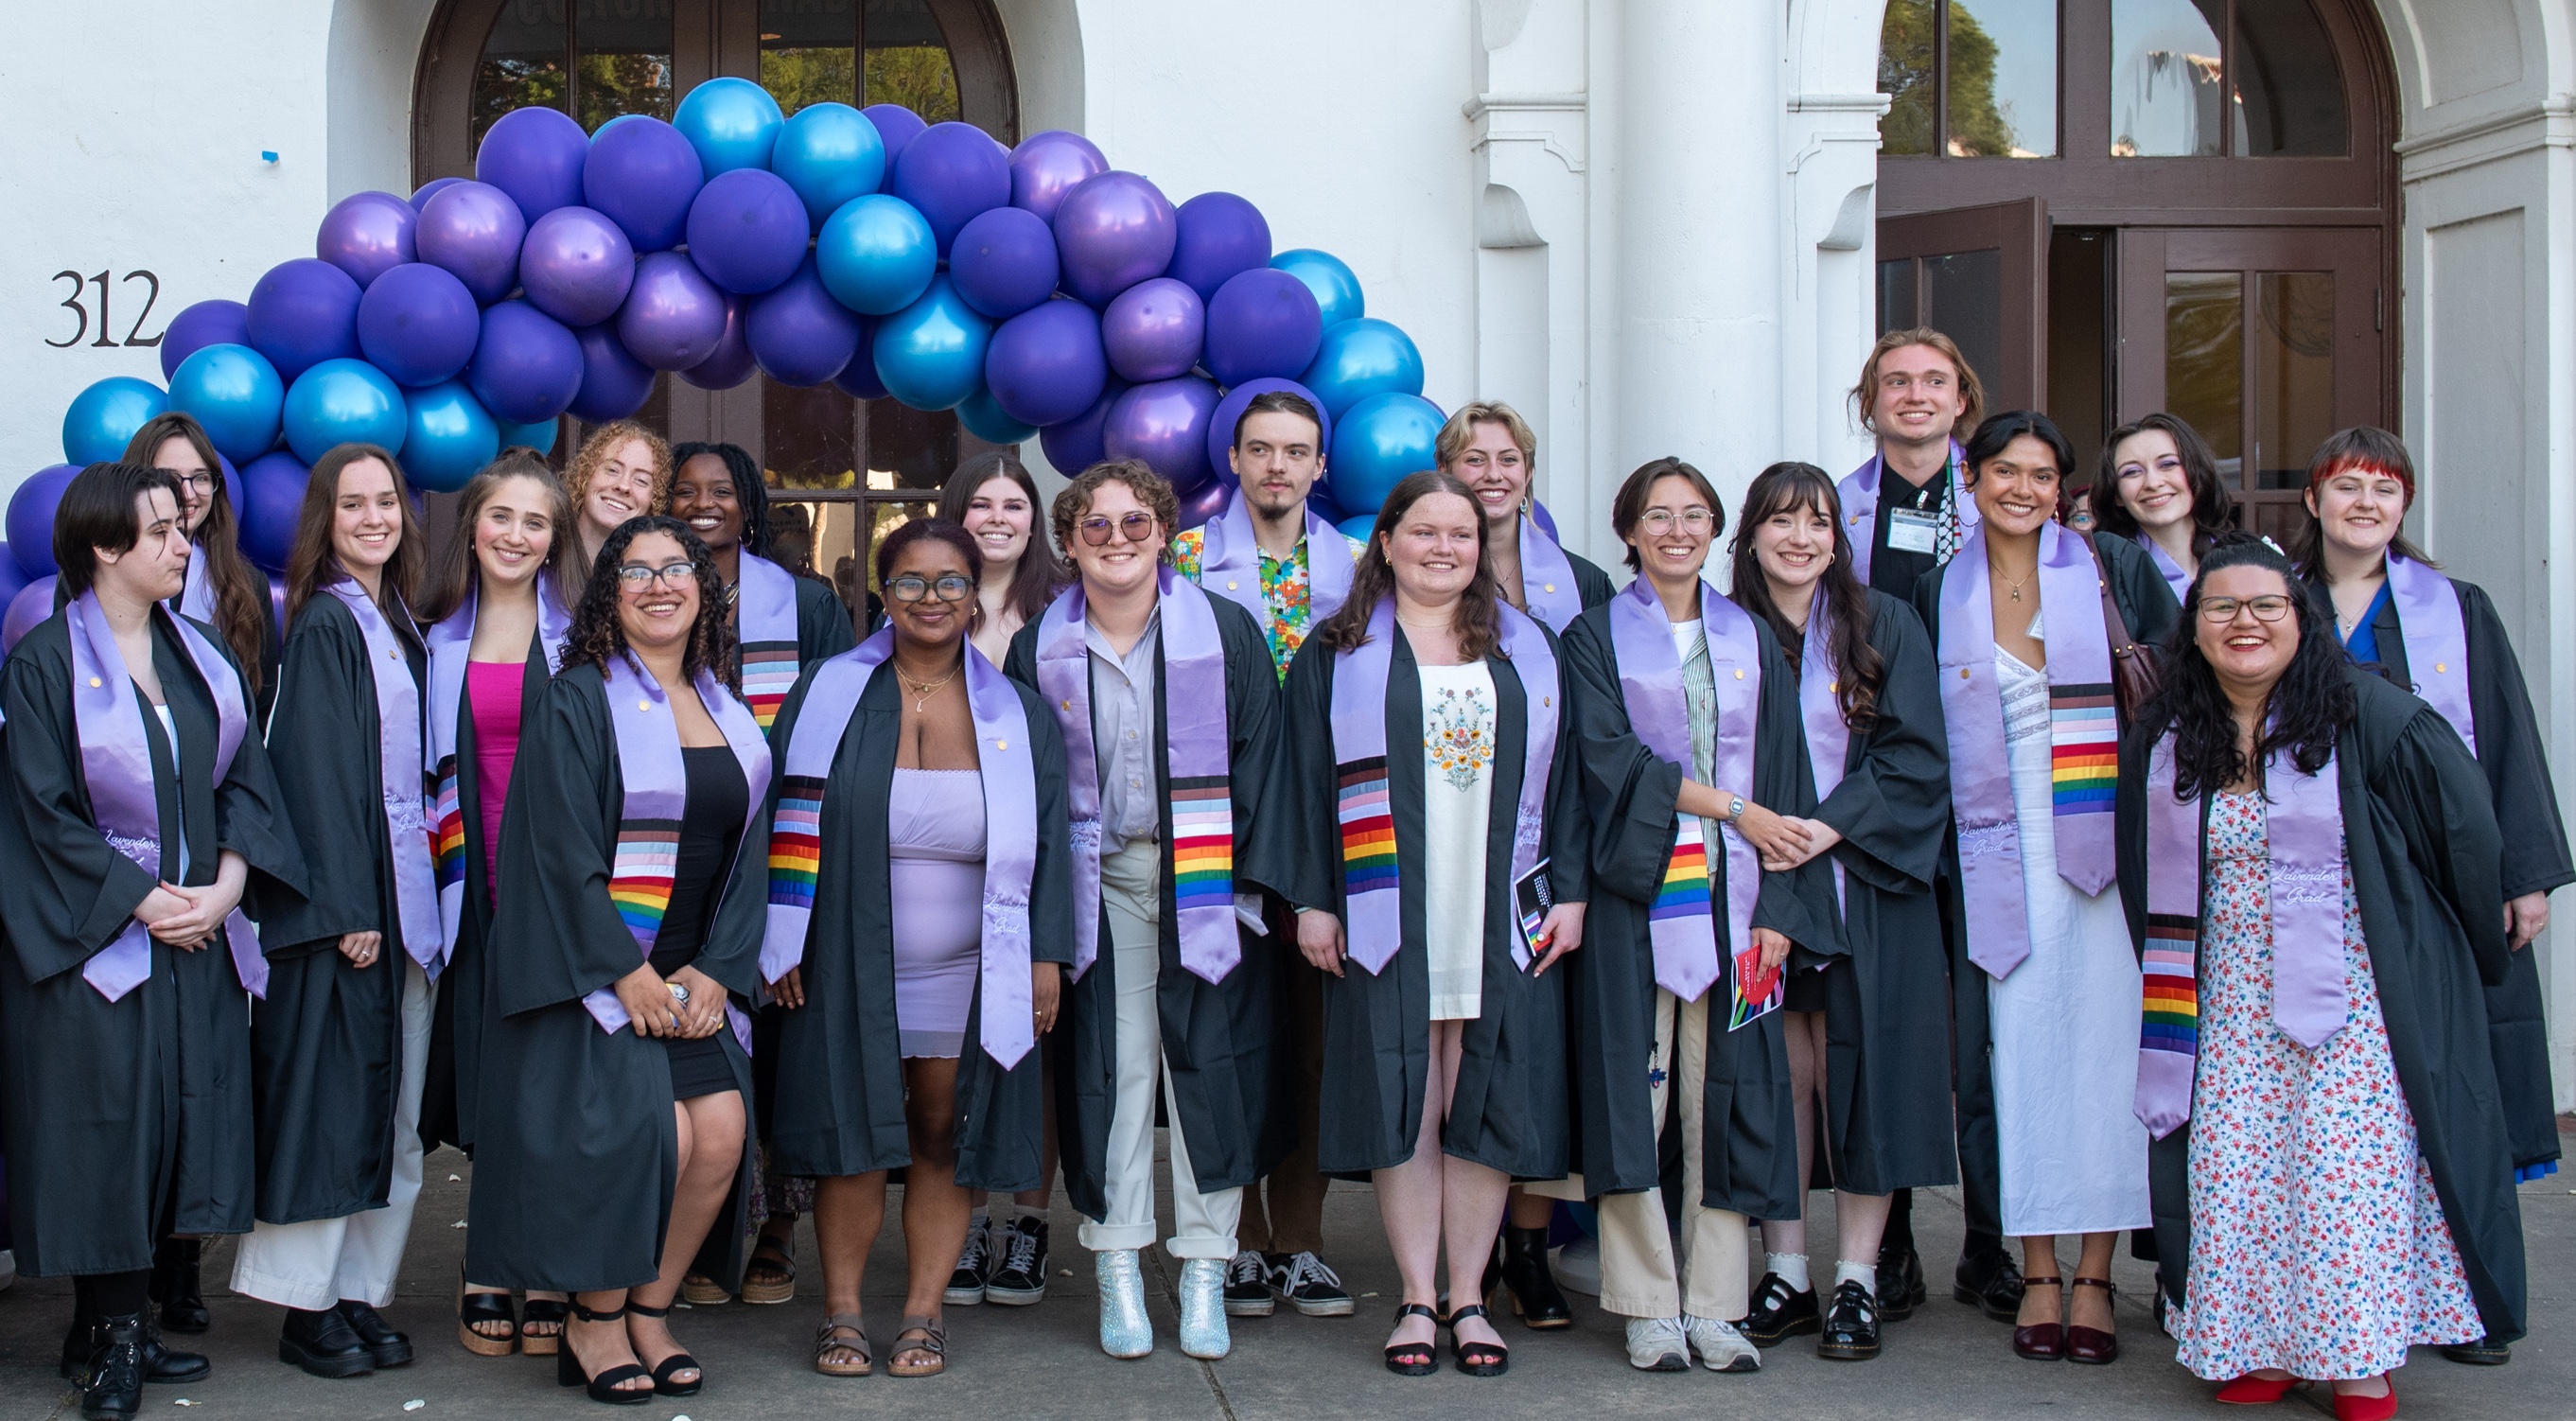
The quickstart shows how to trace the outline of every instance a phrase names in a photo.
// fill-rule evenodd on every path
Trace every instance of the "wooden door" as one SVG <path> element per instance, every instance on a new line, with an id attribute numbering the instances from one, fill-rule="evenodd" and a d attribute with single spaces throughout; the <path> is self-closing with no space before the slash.
<path id="1" fill-rule="evenodd" d="M 1877 230 L 1878 331 L 1927 325 L 1952 337 L 1984 387 L 1986 410 L 2046 407 L 2046 262 L 2048 219 L 2044 200 L 2026 197 L 2018 201 L 1881 218 Z"/>

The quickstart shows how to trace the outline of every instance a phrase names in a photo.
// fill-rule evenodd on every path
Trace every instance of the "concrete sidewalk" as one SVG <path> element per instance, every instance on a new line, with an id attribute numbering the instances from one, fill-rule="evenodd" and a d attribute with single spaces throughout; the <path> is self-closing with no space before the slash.
<path id="1" fill-rule="evenodd" d="M 1947 1299 L 1946 1278 L 1962 1227 L 1951 1191 L 1919 1194 L 1916 1226 L 1934 1276 L 1932 1299 L 1910 1320 L 1887 1327 L 1883 1356 L 1863 1365 L 1821 1362 L 1803 1337 L 1766 1353 L 1763 1371 L 1747 1376 L 1636 1373 L 1624 1363 L 1620 1320 L 1580 1305 L 1575 1328 L 1543 1335 L 1502 1320 L 1513 1368 L 1503 1380 L 1468 1380 L 1449 1367 L 1429 1379 L 1394 1378 L 1380 1363 L 1397 1287 L 1371 1192 L 1337 1184 L 1327 1206 L 1328 1257 L 1361 1303 L 1354 1319 L 1235 1319 L 1233 1356 L 1211 1365 L 1181 1356 L 1174 1339 L 1176 1265 L 1156 1251 L 1147 1255 L 1158 1350 L 1142 1362 L 1116 1362 L 1097 1351 L 1090 1257 L 1072 1242 L 1077 1219 L 1058 1205 L 1049 1298 L 1034 1308 L 951 1308 L 951 1366 L 939 1378 L 831 1380 L 811 1372 L 808 1342 L 823 1310 L 810 1226 L 800 1227 L 799 1298 L 782 1306 L 728 1305 L 675 1312 L 674 1328 L 709 1374 L 700 1396 L 610 1411 L 555 1385 L 552 1358 L 476 1358 L 456 1343 L 453 1303 L 470 1166 L 452 1150 L 431 1155 L 401 1293 L 386 1315 L 413 1337 L 420 1359 L 407 1368 L 337 1383 L 311 1378 L 274 1360 L 280 1311 L 225 1292 L 233 1246 L 210 1247 L 206 1277 L 214 1329 L 186 1345 L 212 1355 L 216 1374 L 194 1386 L 146 1388 L 144 1417 L 450 1421 L 457 1418 L 625 1416 L 657 1421 L 857 1412 L 883 1417 L 1150 1418 L 1154 1421 L 1456 1417 L 1494 1407 L 1557 1421 L 1761 1413 L 1813 1421 L 2010 1416 L 2043 1407 L 2063 1417 L 2222 1416 L 2209 1387 L 2177 1367 L 2150 1318 L 2151 1271 L 2123 1256 L 2115 1268 L 2124 1357 L 2109 1368 L 2024 1362 L 2009 1352 L 2009 1329 Z M 2422 1349 L 2397 1379 L 2407 1418 L 2550 1418 L 2576 1412 L 2576 1288 L 2576 1176 L 2561 1173 L 2523 1189 L 2533 1330 L 2505 1369 L 2462 1368 Z M 67 1280 L 23 1280 L 0 1298 L 0 1418 L 76 1416 L 77 1398 L 52 1372 L 69 1305 Z M 866 1289 L 880 1360 L 900 1320 L 903 1260 L 893 1208 Z M 1830 1259 L 1829 1227 L 1811 1245 L 1816 1258 Z M 2331 1413 L 2290 1403 L 2285 1419 Z"/>

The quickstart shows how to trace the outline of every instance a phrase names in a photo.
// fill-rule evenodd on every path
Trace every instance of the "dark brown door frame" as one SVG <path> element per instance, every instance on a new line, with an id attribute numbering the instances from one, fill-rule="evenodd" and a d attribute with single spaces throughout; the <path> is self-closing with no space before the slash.
<path id="1" fill-rule="evenodd" d="M 1984 400 L 1987 410 L 2046 408 L 2046 255 L 2050 225 L 2047 204 L 2036 197 L 2016 201 L 1879 219 L 1877 234 L 1878 261 L 1917 259 L 1917 322 L 1928 309 L 1929 296 L 1919 263 L 1921 258 L 1991 250 L 2000 252 L 1999 367 Z"/>

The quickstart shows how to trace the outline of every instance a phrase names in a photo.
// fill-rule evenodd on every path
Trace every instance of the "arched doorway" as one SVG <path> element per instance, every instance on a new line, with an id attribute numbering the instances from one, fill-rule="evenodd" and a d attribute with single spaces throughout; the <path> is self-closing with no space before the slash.
<path id="1" fill-rule="evenodd" d="M 591 130 L 626 112 L 669 119 L 679 96 L 708 78 L 737 75 L 763 84 L 790 115 L 810 102 L 903 103 L 930 121 L 972 122 L 1008 145 L 1020 137 L 1016 84 L 1003 28 L 989 0 L 443 0 L 425 44 L 414 95 L 413 183 L 472 174 L 474 146 L 490 123 L 515 107 L 562 107 Z M 813 572 L 832 580 L 854 606 L 871 580 L 867 572 L 874 537 L 932 506 L 938 486 L 960 459 L 988 446 L 961 430 L 953 413 L 913 411 L 890 399 L 857 400 L 829 385 L 799 390 L 757 375 L 734 389 L 710 392 L 665 374 L 639 417 L 676 441 L 721 439 L 746 447 L 767 472 L 786 559 L 802 548 Z M 558 456 L 578 442 L 577 422 L 567 418 Z"/>
<path id="2" fill-rule="evenodd" d="M 2042 407 L 2066 429 L 2086 467 L 2107 428 L 2165 408 L 2193 422 L 2219 455 L 2246 525 L 2277 536 L 2296 516 L 2307 455 L 2335 427 L 2397 423 L 2395 85 L 2384 37 L 2364 0 L 1887 0 L 1880 53 L 1880 88 L 1891 96 L 1878 166 L 1878 328 L 1930 323 L 1953 333 L 1990 388 L 1989 408 Z"/>

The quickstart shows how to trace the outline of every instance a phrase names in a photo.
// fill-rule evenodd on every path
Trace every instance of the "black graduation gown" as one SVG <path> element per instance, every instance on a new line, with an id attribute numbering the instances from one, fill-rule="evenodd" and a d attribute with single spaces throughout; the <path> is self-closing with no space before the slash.
<path id="1" fill-rule="evenodd" d="M 455 745 L 458 804 L 464 827 L 466 867 L 458 934 L 441 980 L 428 1059 L 420 1126 L 424 1149 L 450 1143 L 471 1154 L 480 1084 L 479 1059 L 483 1034 L 493 1013 L 488 957 L 492 927 L 492 882 L 487 871 L 471 692 L 459 697 Z M 533 634 L 521 685 L 519 741 L 525 745 L 551 674 L 541 631 Z"/>
<path id="2" fill-rule="evenodd" d="M 319 592 L 305 603 L 289 630 L 269 741 L 287 750 L 271 756 L 286 817 L 295 824 L 306 859 L 307 893 L 261 900 L 261 941 L 272 968 L 269 993 L 251 1013 L 259 1169 L 258 1218 L 275 1225 L 342 1217 L 385 1204 L 391 1180 L 402 1057 L 401 1005 L 407 967 L 384 803 L 377 703 L 366 641 L 353 614 L 335 595 Z M 344 933 L 381 931 L 383 949 L 371 965 L 358 968 L 337 950 Z M 404 618 L 392 618 L 417 687 L 426 685 L 426 651 Z"/>
<path id="3" fill-rule="evenodd" d="M 1156 983 L 1162 1046 L 1194 1174 L 1199 1188 L 1209 1193 L 1250 1183 L 1274 1164 L 1279 1140 L 1268 1128 L 1278 966 L 1274 954 L 1294 947 L 1238 929 L 1242 958 L 1222 984 L 1210 984 L 1182 965 L 1174 900 L 1169 785 L 1169 665 L 1158 637 L 1153 792 L 1161 809 L 1160 958 Z M 1106 1155 L 1116 1099 L 1116 969 L 1105 900 L 1099 911 L 1096 958 L 1079 980 L 1067 982 L 1058 1026 L 1046 1039 L 1068 1198 L 1077 1210 L 1095 1220 L 1105 1214 Z M 1261 833 L 1280 729 L 1277 678 L 1264 635 L 1248 611 L 1224 598 L 1209 596 L 1224 655 L 1237 889 L 1249 890 L 1245 846 Z M 1043 622 L 1032 621 L 1014 637 L 1006 658 L 1005 673 L 1037 693 L 1041 707 L 1058 712 L 1037 687 L 1037 641 Z"/>
<path id="4" fill-rule="evenodd" d="M 1870 641 L 1885 668 L 1872 731 L 1848 737 L 1843 779 L 1811 814 L 1844 835 L 1830 855 L 1846 872 L 1841 936 L 1850 958 L 1848 969 L 1827 974 L 1828 1108 L 1821 1141 L 1837 1187 L 1868 1195 L 1958 1181 L 1948 1073 L 1951 1048 L 1947 1018 L 1937 1005 L 1947 989 L 1939 904 L 1933 892 L 1949 827 L 1948 748 L 1931 643 L 1907 605 L 1873 589 Z"/>
<path id="5" fill-rule="evenodd" d="M 1607 607 L 1586 611 L 1562 641 L 1583 799 L 1591 806 L 1591 896 L 1583 947 L 1566 960 L 1576 1123 L 1574 1159 L 1589 1196 L 1657 1188 L 1661 1153 L 1644 1064 L 1652 1057 L 1657 992 L 1648 913 L 1661 887 L 1677 832 L 1677 798 L 1690 767 L 1660 758 L 1631 727 Z M 1702 1120 L 1703 1204 L 1762 1218 L 1799 1218 L 1801 1195 L 1784 1021 L 1777 1011 L 1734 1032 L 1726 1028 L 1735 967 L 1722 936 L 1729 906 L 1722 867 L 1711 880 L 1711 931 L 1719 936 L 1720 976 L 1709 989 L 1708 1062 L 1696 1096 Z M 1756 622 L 1762 684 L 1755 733 L 1752 798 L 1781 815 L 1812 816 L 1817 801 L 1801 724 L 1797 682 L 1768 626 Z M 1788 873 L 1763 873 L 1751 921 L 1820 952 L 1841 953 L 1829 869 L 1819 859 Z"/>
<path id="6" fill-rule="evenodd" d="M 581 999 L 633 972 L 645 960 L 607 893 L 624 796 L 618 751 L 601 672 L 587 665 L 569 665 L 550 682 L 520 749 L 500 857 L 504 873 L 492 935 L 511 947 L 490 957 L 493 1007 L 482 1045 L 475 1185 L 469 1205 L 467 1276 L 500 1287 L 582 1291 L 633 1287 L 657 1277 L 675 1188 L 678 1152 L 668 1048 L 658 1039 L 601 1030 Z M 756 820 L 736 858 L 693 966 L 726 989 L 737 1008 L 748 1008 L 758 990 L 758 955 L 765 919 L 766 818 Z M 740 1276 L 753 1132 L 747 1127 L 742 1165 L 699 1258 L 701 1266 L 725 1284 Z M 748 1062 L 729 1029 L 716 1034 L 747 1105 L 753 1097 Z"/>
<path id="7" fill-rule="evenodd" d="M 2488 1338 L 2500 1344 L 2525 1333 L 2525 1258 L 2507 1121 L 2490 1052 L 2483 993 L 2505 979 L 2509 965 L 2497 868 L 2502 847 L 2496 818 L 2460 739 L 2433 709 L 2356 668 L 2350 674 L 2359 713 L 2338 739 L 2337 766 L 2347 859 L 2397 1076 Z M 2161 1275 L 2177 1306 L 2187 1298 L 2190 1239 L 2189 1124 L 2150 1146 L 2153 1211 Z M 2141 731 L 2123 744 L 2118 810 L 2119 884 L 2133 940 L 2142 952 L 2147 901 L 2147 759 L 2154 738 Z"/>
<path id="8" fill-rule="evenodd" d="M 2576 881 L 2576 872 L 2546 759 L 2546 739 L 2536 720 L 2519 662 L 2490 597 L 2474 583 L 2451 579 L 2459 601 L 2467 644 L 2470 702 L 2477 738 L 2476 754 L 2502 834 L 2501 882 L 2505 899 L 2550 891 Z M 2561 1157 L 2537 954 L 2527 949 L 2513 953 L 2506 979 L 2485 992 L 2491 1043 L 2517 1167 L 2537 1165 Z M 2372 621 L 2381 659 L 2375 669 L 2400 689 L 2414 689 L 2399 613 L 2392 597 Z"/>
<path id="9" fill-rule="evenodd" d="M 282 644 L 278 625 L 276 605 L 265 584 L 265 573 L 259 573 L 263 583 L 258 600 L 262 615 L 262 626 L 258 657 L 260 685 L 254 698 L 248 702 L 254 725 L 264 726 L 275 703 L 282 660 Z M 222 632 L 205 623 L 199 623 L 207 628 L 210 637 L 231 652 L 238 665 L 239 651 L 230 647 Z M 173 597 L 165 603 L 174 616 L 180 614 L 180 599 Z M 194 556 L 203 556 L 202 545 L 196 545 Z M 57 603 L 63 600 L 58 592 Z"/>
<path id="10" fill-rule="evenodd" d="M 1410 1159 L 1419 1133 L 1428 1071 L 1429 997 L 1422 873 L 1425 827 L 1420 678 L 1408 642 L 1398 633 L 1392 647 L 1386 694 L 1388 790 L 1397 841 L 1403 943 L 1383 972 L 1373 975 L 1354 961 L 1323 981 L 1323 1073 L 1319 1119 L 1320 1172 L 1355 1180 Z M 1571 1131 L 1564 968 L 1533 978 L 1517 966 L 1510 951 L 1517 930 L 1510 902 L 1512 846 L 1525 757 L 1527 689 L 1511 662 L 1496 653 L 1486 658 L 1497 698 L 1480 1017 L 1466 1026 L 1451 1108 L 1442 1133 L 1443 1152 L 1528 1180 L 1558 1179 L 1568 1173 Z M 1328 910 L 1348 921 L 1341 867 L 1337 767 L 1330 727 L 1336 654 L 1311 638 L 1292 661 L 1283 691 L 1284 742 L 1274 770 L 1272 817 L 1252 846 L 1244 873 L 1295 906 Z M 1558 698 L 1560 732 L 1551 771 L 1545 845 L 1554 893 L 1566 903 L 1590 900 L 1590 821 L 1583 795 L 1562 649 L 1557 682 L 1539 689 Z"/>
<path id="11" fill-rule="evenodd" d="M 1955 1097 L 1964 1201 L 1971 1232 L 2000 1235 L 1999 1145 L 1992 1086 L 1990 1007 L 1986 974 L 1969 960 L 1964 906 L 1959 897 L 1960 870 L 1954 820 L 1944 838 L 1936 895 L 1942 916 L 1951 983 Z M 2179 603 L 2150 557 L 2132 542 L 2107 533 L 2091 534 L 2117 606 L 2134 641 L 2143 648 L 2160 648 L 2181 617 Z M 1927 631 L 1938 671 L 1941 589 L 1954 561 L 1921 576 L 1913 589 L 1912 606 Z"/>
<path id="12" fill-rule="evenodd" d="M 0 957 L 0 1134 L 9 1164 L 9 1202 L 18 1270 L 30 1276 L 90 1275 L 149 1268 L 161 1233 L 239 1234 L 253 1227 L 252 1073 L 247 999 L 224 941 L 186 952 L 153 942 L 151 978 L 111 1004 L 80 976 L 87 959 L 116 940 L 157 881 L 100 837 L 86 786 L 74 709 L 67 623 L 59 613 L 26 635 L 0 674 L 6 760 L 14 789 L 0 814 L 0 907 L 8 938 Z M 211 780 L 218 726 L 212 697 L 173 630 L 155 618 L 154 664 L 177 732 L 179 777 L 159 719 L 136 691 L 154 767 L 164 848 L 159 874 L 192 886 L 213 883 L 222 850 L 241 852 L 267 897 L 291 895 L 303 887 L 303 861 L 260 740 L 246 735 L 220 784 Z M 180 879 L 177 828 L 184 831 L 190 863 Z"/>
<path id="13" fill-rule="evenodd" d="M 779 1174 L 845 1176 L 907 1166 L 911 1155 L 896 1006 L 887 816 L 902 714 L 896 677 L 887 670 L 873 676 L 839 743 L 824 798 L 818 879 L 802 971 L 805 1005 L 785 1012 L 771 1071 L 778 1083 L 770 1103 L 769 1164 Z M 1004 1193 L 1041 1184 L 1042 1041 L 1007 1072 L 980 1046 L 981 981 L 969 1010 L 956 1087 L 957 1182 Z M 1031 960 L 1069 965 L 1072 959 L 1070 846 L 1062 736 L 1037 695 L 1013 682 L 1028 717 L 1037 789 L 1038 852 L 1030 889 Z M 781 709 L 772 739 L 782 757 L 813 681 L 809 672 Z"/>

